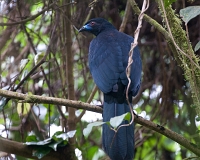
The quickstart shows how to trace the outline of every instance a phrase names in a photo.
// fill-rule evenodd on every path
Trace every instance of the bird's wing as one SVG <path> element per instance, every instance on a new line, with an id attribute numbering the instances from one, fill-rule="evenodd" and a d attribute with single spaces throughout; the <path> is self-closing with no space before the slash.
<path id="1" fill-rule="evenodd" d="M 128 61 L 128 55 L 133 38 L 116 30 L 113 30 L 108 32 L 104 32 L 100 34 L 91 42 L 89 50 L 89 68 L 95 82 L 99 88 L 102 92 L 107 93 L 113 90 L 113 86 L 118 82 L 119 78 L 125 86 L 129 83 L 128 82 L 125 72 Z M 131 80 L 133 80 L 134 85 L 131 85 L 130 91 L 135 90 L 136 90 L 136 85 L 140 84 L 140 80 L 137 79 L 139 79 L 141 75 L 141 71 L 140 67 L 138 69 L 138 64 L 140 65 L 140 56 L 138 48 L 137 50 L 138 50 L 135 55 L 133 55 L 134 62 L 133 63 L 131 71 L 134 75 L 131 75 Z"/>
<path id="2" fill-rule="evenodd" d="M 141 59 L 140 54 L 139 48 L 136 46 L 133 52 L 133 56 L 132 57 L 133 61 L 131 65 L 131 76 L 130 74 L 131 84 L 129 90 L 130 91 L 132 92 L 132 96 L 136 96 L 140 87 L 141 81 L 142 63 Z M 117 39 L 121 39 L 124 40 L 119 43 L 122 49 L 123 55 L 123 61 L 124 73 L 123 71 L 120 75 L 120 78 L 123 84 L 127 86 L 128 84 L 128 80 L 126 74 L 126 68 L 128 64 L 128 59 L 129 53 L 131 46 L 131 42 L 132 44 L 134 40 L 133 37 L 130 36 L 123 33 L 121 33 L 117 36 L 120 37 Z"/>

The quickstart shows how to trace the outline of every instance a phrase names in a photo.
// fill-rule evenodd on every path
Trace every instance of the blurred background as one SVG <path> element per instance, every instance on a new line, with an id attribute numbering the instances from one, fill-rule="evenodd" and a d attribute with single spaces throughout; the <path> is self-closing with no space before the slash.
<path id="1" fill-rule="evenodd" d="M 90 42 L 94 37 L 92 35 L 85 33 L 78 34 L 78 30 L 89 18 L 101 17 L 107 19 L 119 30 L 127 7 L 128 13 L 128 18 L 125 28 L 121 28 L 125 33 L 133 36 L 138 22 L 138 17 L 128 5 L 126 0 L 93 0 L 60 1 L 28 0 L 24 1 L 14 0 L 0 0 L 0 34 L 0 88 L 20 92 L 26 94 L 40 95 L 71 99 L 86 102 L 92 102 L 92 104 L 101 104 L 102 100 L 102 94 L 98 89 L 89 101 L 89 98 L 95 85 L 88 68 L 88 50 Z M 135 112 L 145 118 L 170 129 L 180 134 L 193 143 L 200 145 L 200 136 L 196 131 L 200 128 L 200 124 L 195 119 L 196 114 L 194 109 L 191 107 L 192 103 L 191 92 L 189 83 L 185 80 L 184 73 L 180 66 L 176 62 L 175 58 L 162 34 L 147 22 L 143 21 L 143 25 L 140 32 L 138 43 L 140 50 L 143 63 L 142 84 L 139 93 L 133 100 Z M 71 118 L 77 120 L 72 122 L 73 128 L 77 130 L 75 140 L 76 155 L 78 159 L 88 160 L 107 159 L 104 153 L 101 149 L 101 127 L 95 127 L 87 138 L 83 136 L 83 129 L 91 122 L 102 120 L 101 114 L 80 110 L 71 110 L 66 106 L 60 106 L 44 104 L 33 104 L 21 106 L 16 100 L 11 100 L 4 106 L 6 99 L 0 96 L 0 131 L 1 136 L 20 142 L 25 142 L 28 135 L 36 135 L 40 141 L 52 135 L 57 131 L 68 131 L 70 127 Z M 137 124 L 135 125 L 135 160 L 178 160 L 195 156 L 193 153 L 185 149 L 175 142 L 151 130 Z M 193 47 L 195 46 L 200 39 L 200 15 L 188 22 L 189 38 Z M 179 14 L 180 9 L 190 6 L 195 6 L 200 5 L 200 0 L 176 0 L 172 6 L 176 13 Z M 162 18 L 157 5 L 154 1 L 150 1 L 150 7 L 145 13 L 164 26 Z M 33 70 L 38 62 L 46 54 L 46 60 L 41 66 Z M 8 154 L 7 159 L 16 159 L 23 160 L 27 158 Z M 27 74 L 32 70 L 34 72 L 20 84 Z M 137 4 L 141 8 L 143 1 L 136 0 Z M 194 54 L 200 55 L 200 50 Z M 5 25 L 2 23 L 10 23 L 10 25 Z M 61 108 L 59 112 L 57 108 Z"/>

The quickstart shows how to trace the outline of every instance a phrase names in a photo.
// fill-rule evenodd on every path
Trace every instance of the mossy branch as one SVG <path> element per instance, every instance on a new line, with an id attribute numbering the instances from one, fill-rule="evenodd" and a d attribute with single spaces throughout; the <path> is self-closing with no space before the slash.
<path id="1" fill-rule="evenodd" d="M 146 21 L 156 28 L 163 35 L 167 42 L 171 50 L 179 65 L 183 69 L 184 73 L 186 79 L 190 84 L 194 106 L 196 110 L 198 116 L 200 117 L 200 97 L 199 99 L 200 91 L 200 69 L 199 62 L 200 60 L 198 56 L 194 54 L 194 52 L 190 43 L 187 38 L 186 33 L 186 32 L 181 26 L 181 21 L 174 12 L 174 10 L 169 6 L 165 8 L 162 5 L 162 1 L 160 0 L 156 0 L 157 3 L 161 12 L 161 14 L 164 20 L 166 25 L 168 24 L 170 25 L 166 29 L 162 26 L 156 21 L 147 15 L 144 15 L 144 20 Z M 138 7 L 138 6 L 134 0 L 130 0 L 130 3 L 132 8 L 137 15 L 139 15 L 141 11 Z"/>
<path id="2" fill-rule="evenodd" d="M 181 25 L 181 21 L 174 12 L 174 10 L 170 7 L 172 6 L 164 7 L 163 1 L 157 0 L 155 1 L 158 3 L 159 7 L 160 10 L 164 20 L 171 39 L 170 43 L 176 48 L 176 53 L 181 63 L 179 64 L 182 68 L 184 70 L 184 74 L 186 79 L 190 84 L 190 88 L 191 88 L 193 102 L 198 116 L 200 117 L 200 96 L 199 98 L 200 92 L 200 69 L 199 62 L 200 60 L 198 56 L 194 54 L 194 52 L 188 38 L 187 37 L 185 29 L 184 31 Z"/>

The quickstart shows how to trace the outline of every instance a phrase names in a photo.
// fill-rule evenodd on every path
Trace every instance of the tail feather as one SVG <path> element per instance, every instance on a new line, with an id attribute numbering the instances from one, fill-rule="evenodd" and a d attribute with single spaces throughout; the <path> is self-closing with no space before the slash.
<path id="1" fill-rule="evenodd" d="M 132 124 L 131 126 L 123 127 L 120 128 L 116 134 L 113 130 L 111 130 L 107 124 L 104 124 L 103 127 L 103 147 L 105 151 L 111 159 L 112 160 L 132 160 L 134 155 L 134 125 Z M 130 111 L 129 106 L 125 103 L 120 104 L 116 103 L 108 103 L 104 102 L 103 113 L 103 121 L 110 121 L 110 118 L 121 115 L 125 113 Z M 124 121 L 123 124 L 127 123 L 129 123 Z"/>

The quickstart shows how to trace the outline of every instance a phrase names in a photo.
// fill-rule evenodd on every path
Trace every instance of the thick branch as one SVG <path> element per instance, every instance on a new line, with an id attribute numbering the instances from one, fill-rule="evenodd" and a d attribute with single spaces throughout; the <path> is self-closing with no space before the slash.
<path id="1" fill-rule="evenodd" d="M 0 137 L 0 151 L 7 152 L 5 153 L 10 153 L 25 157 L 35 159 L 37 159 L 37 157 L 32 156 L 32 152 L 34 151 L 34 148 L 30 146 L 28 146 L 22 143 L 13 141 Z M 61 159 L 59 160 L 65 159 L 67 155 L 64 155 L 63 151 L 65 150 L 61 149 L 60 150 L 56 152 L 52 150 L 52 151 L 41 159 L 42 160 L 56 160 Z M 69 147 L 66 148 L 69 149 Z"/>
<path id="2" fill-rule="evenodd" d="M 6 98 L 22 100 L 25 102 L 32 103 L 40 103 L 51 104 L 67 106 L 72 107 L 78 109 L 83 109 L 95 112 L 101 113 L 102 111 L 102 109 L 101 108 L 94 105 L 90 105 L 87 103 L 82 102 L 80 101 L 76 101 L 65 99 L 59 98 L 49 97 L 34 95 L 28 95 L 20 93 L 4 90 L 0 89 L 0 96 L 6 97 Z"/>
<path id="3" fill-rule="evenodd" d="M 69 5 L 64 8 L 67 18 L 64 19 L 64 23 L 63 27 L 65 31 L 64 34 L 64 41 L 65 39 L 64 46 L 64 53 L 62 54 L 66 54 L 66 67 L 67 81 L 67 85 L 68 99 L 73 100 L 75 100 L 74 80 L 74 74 L 73 70 L 74 66 L 73 64 L 74 60 L 74 55 L 72 51 L 72 44 L 71 25 L 71 5 Z M 76 129 L 76 123 L 75 125 L 76 120 L 75 109 L 71 107 L 68 108 L 68 113 L 69 115 L 67 121 L 67 126 L 69 131 L 72 131 Z M 75 150 L 74 146 L 75 142 L 75 137 L 69 139 L 70 145 L 71 143 L 74 150 Z M 74 155 L 75 152 L 71 152 L 73 153 L 70 153 L 72 158 L 70 158 L 74 160 L 76 159 Z M 64 3 L 64 5 L 67 1 L 63 1 Z M 71 1 L 69 0 L 68 0 L 69 3 Z"/>
<path id="4" fill-rule="evenodd" d="M 198 156 L 200 156 L 200 149 L 194 144 L 193 144 L 189 141 L 179 134 L 170 130 L 152 122 L 144 119 L 145 118 L 135 116 L 135 117 L 134 121 L 139 124 L 146 127 L 159 133 L 173 140 L 181 145 L 187 149 L 194 153 Z"/>
<path id="5" fill-rule="evenodd" d="M 0 89 L 0 96 L 6 97 L 14 99 L 23 100 L 30 103 L 41 103 L 54 104 L 67 106 L 79 109 L 83 109 L 95 112 L 102 113 L 102 108 L 98 107 L 99 106 L 90 105 L 90 104 L 78 101 L 74 101 L 65 99 L 50 97 L 48 97 L 33 95 L 32 96 L 14 92 Z M 200 149 L 198 148 L 193 144 L 192 144 L 186 139 L 179 134 L 163 127 L 150 121 L 143 119 L 145 118 L 135 116 L 134 121 L 139 124 L 157 132 L 175 141 L 187 149 L 191 151 L 197 155 L 200 156 Z M 16 145 L 12 146 L 14 147 L 14 148 L 19 146 Z M 6 150 L 2 150 L 2 149 L 0 146 L 0 150 L 4 151 Z M 0 143 L 1 145 L 1 141 Z"/>

